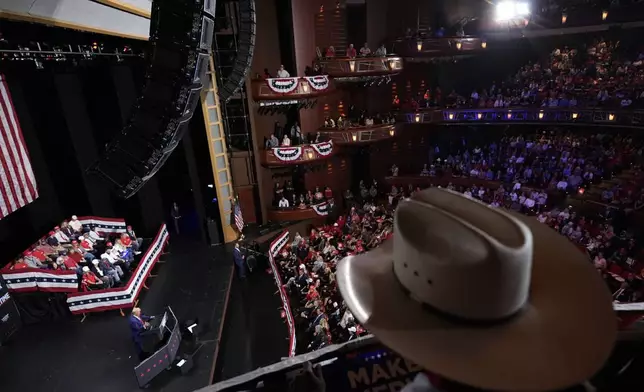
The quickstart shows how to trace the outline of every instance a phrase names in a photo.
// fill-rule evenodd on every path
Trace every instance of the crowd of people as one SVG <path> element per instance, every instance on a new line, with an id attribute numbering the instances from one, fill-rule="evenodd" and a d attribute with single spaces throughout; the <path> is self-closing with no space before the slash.
<path id="1" fill-rule="evenodd" d="M 76 216 L 72 216 L 71 220 L 64 221 L 47 235 L 17 257 L 8 265 L 8 269 L 13 271 L 30 268 L 59 271 L 75 271 L 79 278 L 80 290 L 85 291 L 115 287 L 124 284 L 133 267 L 135 256 L 140 255 L 143 239 L 138 237 L 131 226 L 127 226 L 126 232 L 121 234 L 115 234 L 112 238 L 104 236 L 93 226 L 84 226 Z"/>
<path id="2" fill-rule="evenodd" d="M 384 44 L 381 45 L 375 50 L 373 52 L 366 41 L 363 46 L 358 50 L 355 48 L 353 44 L 349 44 L 344 51 L 344 56 L 333 46 L 329 46 L 320 52 L 321 57 L 325 59 L 332 59 L 338 57 L 346 57 L 350 58 L 365 57 L 382 57 L 387 55 L 387 50 Z"/>
<path id="3" fill-rule="evenodd" d="M 393 215 L 390 209 L 368 202 L 360 206 L 354 205 L 348 214 L 341 217 L 325 226 L 312 229 L 308 236 L 295 235 L 292 243 L 287 245 L 275 259 L 283 279 L 284 287 L 290 297 L 291 308 L 295 319 L 298 342 L 298 352 L 312 351 L 330 344 L 348 341 L 366 333 L 347 309 L 336 286 L 335 277 L 335 264 L 345 256 L 362 253 L 377 246 L 393 234 Z"/>
<path id="4" fill-rule="evenodd" d="M 622 47 L 621 41 L 612 41 L 599 39 L 587 44 L 582 44 L 576 47 L 565 46 L 554 48 L 543 60 L 529 63 L 519 69 L 515 74 L 500 82 L 492 82 L 488 88 L 474 89 L 467 93 L 452 91 L 448 94 L 444 94 L 440 87 L 430 88 L 402 104 L 413 110 L 431 107 L 450 107 L 501 108 L 534 106 L 548 108 L 599 107 L 606 108 L 636 109 L 644 107 L 644 53 L 636 49 Z"/>
<path id="5" fill-rule="evenodd" d="M 370 115 L 363 110 L 359 111 L 350 108 L 349 116 L 345 116 L 341 114 L 335 119 L 331 116 L 325 116 L 323 127 L 329 129 L 345 129 L 353 127 L 359 127 L 379 125 L 395 124 L 396 120 L 393 114 L 389 113 Z"/>
<path id="6" fill-rule="evenodd" d="M 304 209 L 327 202 L 332 208 L 334 204 L 334 197 L 332 189 L 328 186 L 322 187 L 315 186 L 314 190 L 309 189 L 305 191 L 297 192 L 292 181 L 288 180 L 283 186 L 278 181 L 274 184 L 273 207 L 279 209 Z"/>
<path id="7" fill-rule="evenodd" d="M 455 177 L 466 177 L 484 180 L 512 183 L 517 190 L 522 186 L 529 186 L 541 189 L 561 191 L 568 194 L 591 188 L 593 184 L 618 172 L 630 164 L 632 156 L 641 153 L 642 144 L 629 134 L 578 132 L 557 129 L 517 135 L 507 135 L 498 140 L 479 145 L 466 145 L 466 140 L 441 146 L 436 145 L 432 154 L 432 161 L 424 166 L 418 175 L 430 177 L 441 176 L 447 173 Z M 639 198 L 634 189 L 629 188 L 628 197 Z M 395 176 L 398 172 L 397 166 L 391 173 Z"/>

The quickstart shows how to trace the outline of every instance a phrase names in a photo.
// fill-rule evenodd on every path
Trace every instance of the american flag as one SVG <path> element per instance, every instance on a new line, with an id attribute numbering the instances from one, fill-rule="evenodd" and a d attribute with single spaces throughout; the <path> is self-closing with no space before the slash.
<path id="1" fill-rule="evenodd" d="M 239 232 L 242 233 L 244 226 L 244 222 L 241 209 L 238 200 L 235 200 L 234 209 L 234 217 L 235 223 Z"/>
<path id="2" fill-rule="evenodd" d="M 32 202 L 38 197 L 37 185 L 18 119 L 4 75 L 0 75 L 0 219 L 4 218 L 11 213 Z"/>

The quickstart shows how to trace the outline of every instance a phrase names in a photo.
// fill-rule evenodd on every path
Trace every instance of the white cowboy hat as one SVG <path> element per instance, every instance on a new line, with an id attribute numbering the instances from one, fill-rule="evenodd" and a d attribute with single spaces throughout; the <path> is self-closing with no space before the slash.
<path id="1" fill-rule="evenodd" d="M 616 335 L 616 321 L 610 293 L 589 260 L 567 239 L 535 219 L 490 207 L 448 190 L 430 189 L 400 203 L 395 215 L 395 233 L 393 240 L 368 253 L 343 259 L 338 265 L 337 278 L 341 293 L 348 307 L 358 320 L 385 345 L 426 369 L 453 380 L 475 387 L 498 390 L 527 391 L 553 390 L 573 385 L 588 378 L 600 368 L 610 354 Z"/>

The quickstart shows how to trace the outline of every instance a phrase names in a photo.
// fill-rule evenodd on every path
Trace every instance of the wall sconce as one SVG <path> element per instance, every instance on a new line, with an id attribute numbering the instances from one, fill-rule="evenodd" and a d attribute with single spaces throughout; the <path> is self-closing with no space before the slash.
<path id="1" fill-rule="evenodd" d="M 355 142 L 357 141 L 357 135 L 356 133 L 352 133 L 352 141 Z"/>
<path id="2" fill-rule="evenodd" d="M 538 115 L 539 120 L 540 119 L 543 119 L 544 115 L 544 112 L 542 111 L 540 111 Z"/>
<path id="3" fill-rule="evenodd" d="M 389 59 L 388 62 L 390 70 L 395 70 L 396 68 L 396 60 L 394 59 Z"/>
<path id="4" fill-rule="evenodd" d="M 604 21 L 606 20 L 608 15 L 608 11 L 604 10 L 603 12 L 602 10 L 602 20 Z"/>
<path id="5" fill-rule="evenodd" d="M 572 113 L 572 119 L 577 119 L 578 115 L 578 113 Z"/>
<path id="6" fill-rule="evenodd" d="M 349 61 L 350 70 L 351 72 L 355 72 L 355 65 L 356 65 L 354 60 L 350 60 L 352 61 Z"/>
<path id="7" fill-rule="evenodd" d="M 392 138 L 395 134 L 395 130 L 394 129 L 390 129 L 389 132 L 389 134 Z"/>
<path id="8" fill-rule="evenodd" d="M 487 47 L 487 45 L 486 41 L 482 41 L 481 43 L 481 47 L 482 49 L 486 49 Z"/>
<path id="9" fill-rule="evenodd" d="M 482 113 L 477 113 L 477 119 L 480 119 L 478 120 L 482 119 L 482 115 L 483 117 Z"/>
<path id="10" fill-rule="evenodd" d="M 309 150 L 307 150 L 307 156 L 309 160 L 312 160 L 314 157 L 313 151 Z"/>
<path id="11" fill-rule="evenodd" d="M 420 116 L 421 115 L 417 113 L 416 115 L 415 113 L 415 122 L 418 123 L 419 123 L 421 118 Z"/>
<path id="12" fill-rule="evenodd" d="M 451 120 L 455 119 L 454 118 L 454 114 L 453 113 L 449 113 L 448 115 L 448 119 Z"/>
<path id="13" fill-rule="evenodd" d="M 462 43 L 459 41 L 457 41 L 456 44 L 456 48 L 457 50 L 461 50 L 462 46 Z"/>
<path id="14" fill-rule="evenodd" d="M 418 40 L 417 43 L 417 49 L 419 52 L 422 51 L 423 43 L 421 40 Z"/>
<path id="15" fill-rule="evenodd" d="M 308 83 L 304 83 L 304 81 L 301 86 L 302 86 L 302 89 L 305 94 L 308 94 L 309 92 L 309 87 Z"/>
<path id="16" fill-rule="evenodd" d="M 508 111 L 507 115 L 507 119 L 511 119 L 512 118 L 512 114 L 511 111 Z"/>
<path id="17" fill-rule="evenodd" d="M 611 114 L 608 115 L 608 117 L 609 121 L 613 121 L 615 119 L 615 115 L 611 113 Z"/>
<path id="18" fill-rule="evenodd" d="M 563 13 L 561 19 L 561 23 L 564 24 L 567 22 L 567 14 Z"/>

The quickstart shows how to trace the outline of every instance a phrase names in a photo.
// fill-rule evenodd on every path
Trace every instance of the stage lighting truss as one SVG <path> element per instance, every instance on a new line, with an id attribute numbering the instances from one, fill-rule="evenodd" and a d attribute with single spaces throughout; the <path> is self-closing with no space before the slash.
<path id="1" fill-rule="evenodd" d="M 32 45 L 28 46 L 20 45 L 12 45 L 5 41 L 1 48 L 0 46 L 0 61 L 33 61 L 39 69 L 45 68 L 42 66 L 52 62 L 61 62 L 82 60 L 113 59 L 120 62 L 128 58 L 144 58 L 144 53 L 126 46 L 121 48 L 113 47 L 107 47 L 103 44 L 95 43 L 89 43 L 85 45 L 52 45 L 42 42 L 36 42 Z"/>

